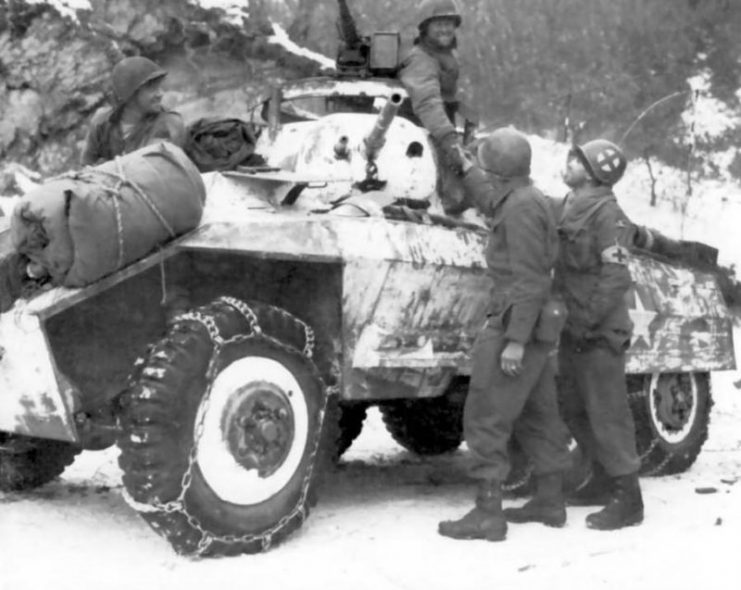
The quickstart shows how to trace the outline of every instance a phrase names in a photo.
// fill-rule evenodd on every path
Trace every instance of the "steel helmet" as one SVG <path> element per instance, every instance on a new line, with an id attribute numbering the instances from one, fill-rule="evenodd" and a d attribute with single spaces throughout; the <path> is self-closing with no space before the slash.
<path id="1" fill-rule="evenodd" d="M 116 98 L 119 103 L 125 103 L 132 98 L 137 91 L 144 85 L 154 80 L 162 78 L 167 75 L 166 71 L 162 69 L 150 59 L 139 56 L 125 58 L 116 64 L 113 69 L 112 76 L 112 84 L 114 93 Z"/>
<path id="2" fill-rule="evenodd" d="M 596 139 L 579 146 L 574 146 L 571 152 L 579 157 L 592 178 L 605 185 L 612 186 L 622 178 L 628 163 L 623 152 L 616 144 L 604 139 Z"/>
<path id="3" fill-rule="evenodd" d="M 455 20 L 456 27 L 460 26 L 462 22 L 460 10 L 455 0 L 424 0 L 419 7 L 418 12 L 418 27 L 421 31 L 428 21 L 434 18 L 450 17 Z"/>
<path id="4" fill-rule="evenodd" d="M 531 163 L 532 153 L 529 142 L 525 136 L 516 130 L 510 127 L 497 129 L 481 141 L 477 150 L 477 159 L 480 167 L 489 173 L 505 178 L 529 176 Z"/>

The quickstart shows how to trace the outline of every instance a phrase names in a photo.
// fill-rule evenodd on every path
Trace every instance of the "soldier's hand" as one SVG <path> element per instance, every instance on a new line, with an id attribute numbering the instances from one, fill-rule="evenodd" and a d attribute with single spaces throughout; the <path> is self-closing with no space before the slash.
<path id="1" fill-rule="evenodd" d="M 522 363 L 524 355 L 524 345 L 510 340 L 505 347 L 501 355 L 500 360 L 501 368 L 504 373 L 509 376 L 516 376 L 520 374 L 522 370 Z"/>
<path id="2" fill-rule="evenodd" d="M 467 174 L 475 165 L 475 161 L 473 156 L 470 152 L 459 145 L 456 145 L 454 148 L 458 153 L 461 163 L 461 170 L 463 175 Z"/>
<path id="3" fill-rule="evenodd" d="M 463 174 L 464 159 L 461 141 L 457 134 L 451 133 L 441 140 L 439 144 L 439 148 L 440 152 L 443 157 L 444 164 L 451 168 L 457 174 Z"/>

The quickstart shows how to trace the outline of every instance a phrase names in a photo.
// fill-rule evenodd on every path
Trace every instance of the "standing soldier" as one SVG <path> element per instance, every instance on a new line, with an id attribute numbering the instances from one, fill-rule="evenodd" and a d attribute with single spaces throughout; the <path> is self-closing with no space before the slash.
<path id="1" fill-rule="evenodd" d="M 112 159 L 118 155 L 128 153 L 153 142 L 165 140 L 181 147 L 185 144 L 186 133 L 182 118 L 178 113 L 164 110 L 161 103 L 162 99 L 161 83 L 168 73 L 147 58 L 137 56 L 122 59 L 112 70 L 112 84 L 116 102 L 113 108 L 98 114 L 94 117 L 87 135 L 81 159 L 82 165 L 93 165 Z"/>
<path id="2" fill-rule="evenodd" d="M 454 122 L 459 105 L 458 92 L 459 64 L 455 50 L 457 46 L 456 29 L 462 24 L 462 18 L 455 0 L 425 0 L 420 4 L 418 24 L 419 34 L 412 49 L 402 62 L 399 77 L 410 97 L 413 114 L 430 133 L 441 160 L 442 185 L 440 191 L 446 213 L 459 213 L 462 209 L 463 198 L 459 178 L 462 174 L 463 161 L 460 151 L 462 140 L 457 131 Z"/>
<path id="3" fill-rule="evenodd" d="M 551 526 L 562 526 L 567 519 L 562 489 L 562 474 L 570 465 L 567 447 L 568 433 L 559 415 L 554 379 L 553 353 L 563 319 L 563 311 L 551 306 L 551 273 L 557 254 L 557 235 L 553 209 L 543 194 L 533 186 L 530 177 L 531 149 L 527 139 L 513 129 L 505 128 L 494 132 L 480 143 L 477 153 L 478 168 L 464 159 L 466 193 L 474 197 L 478 208 L 489 220 L 491 229 L 486 254 L 489 274 L 492 278 L 491 297 L 487 322 L 478 337 L 472 354 L 473 368 L 464 410 L 464 435 L 473 457 L 472 474 L 479 482 L 475 508 L 459 520 L 439 523 L 439 534 L 458 539 L 504 540 L 507 529 L 506 519 L 516 522 L 538 521 Z M 537 481 L 536 496 L 521 509 L 502 511 L 502 484 L 509 472 L 508 442 L 513 432 L 533 463 Z"/>
<path id="4" fill-rule="evenodd" d="M 560 248 L 556 271 L 557 288 L 562 293 L 568 309 L 568 320 L 561 340 L 559 365 L 564 387 L 563 411 L 565 419 L 579 445 L 606 473 L 611 484 L 607 504 L 602 510 L 587 516 L 587 525 L 594 529 L 611 530 L 640 523 L 643 519 L 643 505 L 638 476 L 640 461 L 636 449 L 634 424 L 628 401 L 625 374 L 625 352 L 630 344 L 632 327 L 625 298 L 632 281 L 628 266 L 628 248 L 633 236 L 634 228 L 618 204 L 611 187 L 621 179 L 626 167 L 626 160 L 619 147 L 607 140 L 599 139 L 573 148 L 567 159 L 563 180 L 573 191 L 565 198 L 559 224 Z"/>

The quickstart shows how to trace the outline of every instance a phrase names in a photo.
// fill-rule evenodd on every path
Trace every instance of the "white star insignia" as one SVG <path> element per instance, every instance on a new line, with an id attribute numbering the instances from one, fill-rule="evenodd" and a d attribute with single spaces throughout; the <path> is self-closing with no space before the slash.
<path id="1" fill-rule="evenodd" d="M 642 340 L 642 347 L 651 349 L 653 345 L 653 339 L 650 330 L 650 325 L 657 315 L 657 313 L 652 311 L 646 310 L 641 300 L 640 296 L 636 291 L 635 296 L 636 308 L 630 311 L 630 317 L 634 324 L 633 335 L 631 343 L 631 347 L 636 346 L 639 340 Z"/>

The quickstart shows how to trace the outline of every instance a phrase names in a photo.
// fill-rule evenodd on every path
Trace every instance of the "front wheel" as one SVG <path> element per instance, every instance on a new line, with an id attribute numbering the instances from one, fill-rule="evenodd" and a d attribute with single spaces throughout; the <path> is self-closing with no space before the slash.
<path id="1" fill-rule="evenodd" d="M 0 432 L 0 491 L 22 491 L 32 489 L 47 483 L 60 475 L 82 450 L 79 446 L 66 442 Z"/>
<path id="2" fill-rule="evenodd" d="M 223 298 L 178 319 L 168 335 L 151 350 L 123 404 L 120 466 L 129 500 L 155 530 L 167 538 L 179 553 L 205 555 L 252 553 L 261 551 L 280 541 L 302 524 L 315 500 L 314 493 L 323 453 L 322 435 L 328 393 L 310 357 L 313 335 L 306 325 L 279 308 Z"/>
<path id="3" fill-rule="evenodd" d="M 630 394 L 636 430 L 636 442 L 641 461 L 641 473 L 645 475 L 663 475 L 683 472 L 693 464 L 707 438 L 712 402 L 708 373 L 659 373 L 644 376 L 639 387 Z"/>

